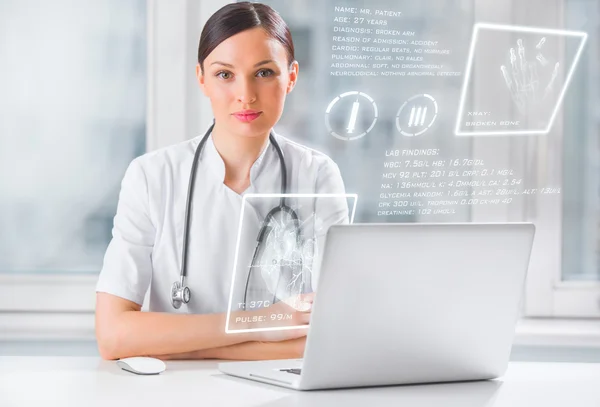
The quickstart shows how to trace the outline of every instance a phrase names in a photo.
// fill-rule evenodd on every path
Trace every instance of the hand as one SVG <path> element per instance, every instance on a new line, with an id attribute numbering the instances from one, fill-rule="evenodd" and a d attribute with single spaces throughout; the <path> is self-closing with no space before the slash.
<path id="1" fill-rule="evenodd" d="M 232 322 L 237 329 L 251 329 L 280 328 L 302 326 L 302 328 L 276 329 L 249 333 L 249 340 L 271 342 L 282 341 L 304 337 L 307 333 L 311 315 L 314 293 L 308 293 L 291 297 L 264 308 L 250 311 L 242 311 L 232 314 Z"/>
<path id="2" fill-rule="evenodd" d="M 541 104 L 553 90 L 559 70 L 560 65 L 557 61 L 553 66 L 552 71 L 546 85 L 540 84 L 541 80 L 537 70 L 547 70 L 548 61 L 542 53 L 543 46 L 546 41 L 545 36 L 536 44 L 537 54 L 535 57 L 536 62 L 529 62 L 526 58 L 526 52 L 522 39 L 517 39 L 517 51 L 511 47 L 509 52 L 511 67 L 510 72 L 505 65 L 501 65 L 501 71 L 514 103 L 522 114 L 529 114 L 536 113 L 539 109 Z"/>
<path id="3" fill-rule="evenodd" d="M 280 329 L 276 330 L 259 332 L 261 341 L 270 342 L 284 341 L 292 339 L 301 338 L 307 336 L 312 310 L 312 306 L 314 299 L 314 293 L 302 294 L 288 298 L 260 311 L 267 313 L 273 321 L 272 326 L 276 327 L 299 326 L 303 326 L 302 328 L 290 329 Z M 291 319 L 279 320 L 280 315 L 289 316 Z M 275 320 L 272 316 L 276 316 Z"/>

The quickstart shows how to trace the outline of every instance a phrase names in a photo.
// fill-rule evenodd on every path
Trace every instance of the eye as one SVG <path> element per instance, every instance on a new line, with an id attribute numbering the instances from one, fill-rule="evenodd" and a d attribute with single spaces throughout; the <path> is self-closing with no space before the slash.
<path id="1" fill-rule="evenodd" d="M 230 72 L 224 71 L 220 71 L 214 75 L 220 78 L 225 80 L 230 79 L 232 74 Z"/>
<path id="2" fill-rule="evenodd" d="M 257 76 L 264 77 L 268 77 L 273 75 L 274 73 L 274 71 L 270 69 L 260 69 L 262 70 L 258 71 Z"/>

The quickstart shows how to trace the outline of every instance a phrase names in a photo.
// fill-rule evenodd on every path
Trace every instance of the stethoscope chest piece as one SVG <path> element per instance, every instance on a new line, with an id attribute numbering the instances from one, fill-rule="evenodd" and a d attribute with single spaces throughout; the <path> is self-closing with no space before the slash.
<path id="1" fill-rule="evenodd" d="M 179 309 L 184 302 L 186 304 L 190 302 L 191 294 L 190 290 L 187 286 L 183 286 L 180 281 L 175 281 L 172 286 L 171 295 L 172 304 L 175 309 Z"/>

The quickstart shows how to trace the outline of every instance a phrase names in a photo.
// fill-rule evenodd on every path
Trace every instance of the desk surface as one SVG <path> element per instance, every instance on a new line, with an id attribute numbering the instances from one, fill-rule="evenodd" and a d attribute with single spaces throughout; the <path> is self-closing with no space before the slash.
<path id="1" fill-rule="evenodd" d="M 550 406 L 563 407 L 571 405 L 600 407 L 600 364 L 532 363 L 511 362 L 505 376 L 498 380 L 466 383 L 403 386 L 342 390 L 300 392 L 227 376 L 217 371 L 217 361 L 167 361 L 167 370 L 158 376 L 139 376 L 123 371 L 112 362 L 93 357 L 0 357 L 0 405 L 4 407 L 51 405 L 74 406 L 78 405 L 111 407 L 116 406 L 151 406 L 164 407 L 169 405 L 194 406 L 251 406 L 272 407 L 295 406 L 334 406 L 479 407 L 537 407 Z"/>

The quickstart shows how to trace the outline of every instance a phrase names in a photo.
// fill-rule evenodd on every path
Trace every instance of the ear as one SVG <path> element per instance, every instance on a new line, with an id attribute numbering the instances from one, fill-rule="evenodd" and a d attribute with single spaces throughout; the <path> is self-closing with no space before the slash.
<path id="1" fill-rule="evenodd" d="M 297 61 L 294 61 L 291 65 L 289 69 L 289 80 L 288 85 L 286 90 L 286 94 L 289 94 L 293 89 L 294 88 L 298 78 L 299 70 L 299 65 Z"/>
<path id="2" fill-rule="evenodd" d="M 202 71 L 200 64 L 198 63 L 196 66 L 196 75 L 198 83 L 201 89 L 205 96 L 207 96 L 205 81 L 205 77 Z"/>

